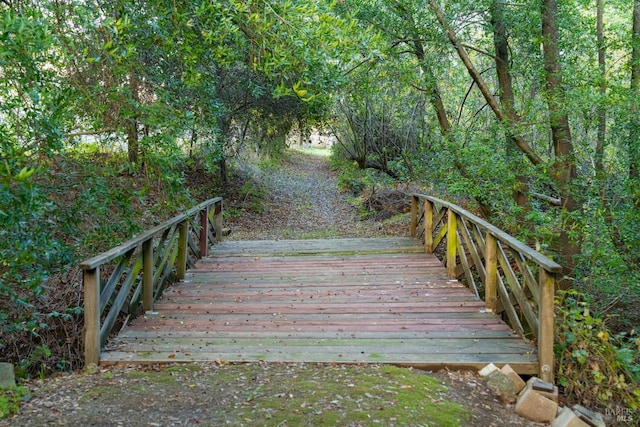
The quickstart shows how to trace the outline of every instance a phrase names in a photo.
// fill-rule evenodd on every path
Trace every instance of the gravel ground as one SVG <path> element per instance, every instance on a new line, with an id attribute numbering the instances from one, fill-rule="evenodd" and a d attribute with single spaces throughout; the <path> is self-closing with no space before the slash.
<path id="1" fill-rule="evenodd" d="M 484 385 L 482 378 L 471 372 L 440 372 L 432 373 L 396 368 L 392 377 L 384 373 L 385 368 L 377 365 L 262 364 L 219 365 L 215 364 L 101 368 L 25 383 L 30 392 L 17 417 L 0 421 L 0 426 L 112 426 L 116 427 L 201 426 L 367 426 L 371 425 L 394 426 L 476 426 L 489 427 L 512 426 L 540 426 L 518 417 L 513 411 L 513 406 L 500 403 Z M 444 413 L 454 408 L 457 412 L 436 422 L 433 417 L 433 411 Z M 411 411 L 411 422 L 402 417 L 404 411 Z"/>

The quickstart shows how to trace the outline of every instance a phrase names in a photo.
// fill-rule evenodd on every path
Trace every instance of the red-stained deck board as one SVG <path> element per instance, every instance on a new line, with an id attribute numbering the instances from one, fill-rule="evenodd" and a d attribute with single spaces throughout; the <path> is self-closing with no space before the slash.
<path id="1" fill-rule="evenodd" d="M 213 247 L 209 258 L 199 261 L 183 281 L 170 287 L 155 304 L 153 313 L 132 320 L 100 355 L 102 364 L 212 361 L 239 362 L 263 361 L 353 363 L 389 363 L 432 369 L 480 368 L 491 362 L 500 365 L 508 363 L 521 373 L 537 373 L 538 362 L 535 346 L 514 334 L 499 317 L 484 311 L 484 303 L 460 282 L 447 277 L 446 270 L 435 256 L 424 254 L 420 242 L 407 239 L 341 239 L 331 240 L 224 242 Z"/>

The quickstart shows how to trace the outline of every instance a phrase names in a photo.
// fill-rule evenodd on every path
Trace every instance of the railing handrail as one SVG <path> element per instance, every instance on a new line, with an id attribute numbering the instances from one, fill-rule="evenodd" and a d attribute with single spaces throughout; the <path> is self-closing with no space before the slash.
<path id="1" fill-rule="evenodd" d="M 413 193 L 412 195 L 417 197 L 426 199 L 446 207 L 450 209 L 480 226 L 499 240 L 505 243 L 509 246 L 517 250 L 531 260 L 549 272 L 554 273 L 561 273 L 563 269 L 562 266 L 540 253 L 536 251 L 521 241 L 495 226 L 459 206 L 436 197 L 419 193 Z"/>
<path id="2" fill-rule="evenodd" d="M 222 197 L 217 197 L 208 200 L 111 249 L 80 263 L 79 267 L 83 270 L 84 302 L 84 328 L 85 364 L 99 363 L 101 350 L 118 319 L 123 311 L 129 315 L 139 312 L 140 306 L 144 311 L 152 312 L 155 299 L 159 296 L 171 277 L 181 281 L 185 276 L 185 271 L 199 258 L 207 256 L 209 246 L 222 240 Z M 119 258 L 114 269 L 108 269 L 110 274 L 104 284 L 101 278 L 101 267 Z"/>
<path id="3" fill-rule="evenodd" d="M 484 300 L 486 310 L 495 313 L 501 312 L 507 317 L 511 327 L 523 336 L 532 333 L 537 339 L 540 378 L 553 383 L 554 370 L 554 298 L 556 278 L 563 271 L 561 266 L 528 246 L 519 240 L 459 206 L 433 196 L 413 192 L 412 196 L 411 237 L 422 237 L 426 253 L 433 253 L 438 245 L 445 241 L 446 253 L 443 260 L 449 276 L 457 278 L 464 275 L 476 294 L 480 295 L 476 283 L 476 276 L 484 283 Z M 537 280 L 525 260 L 530 261 L 537 266 L 539 275 Z"/>
<path id="4" fill-rule="evenodd" d="M 192 216 L 196 213 L 218 202 L 222 201 L 222 197 L 216 197 L 203 202 L 187 211 L 172 218 L 152 228 L 113 248 L 91 258 L 81 262 L 78 267 L 84 270 L 92 269 L 109 262 L 133 248 L 138 246 L 158 234 Z"/>

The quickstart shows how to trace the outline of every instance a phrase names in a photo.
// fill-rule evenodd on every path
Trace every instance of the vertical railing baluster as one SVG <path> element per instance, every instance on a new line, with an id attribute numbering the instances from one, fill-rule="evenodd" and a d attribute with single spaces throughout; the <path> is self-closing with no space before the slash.
<path id="1" fill-rule="evenodd" d="M 214 219 L 214 224 L 215 236 L 216 242 L 221 242 L 223 239 L 223 217 L 222 213 L 223 207 L 222 201 L 215 204 Z"/>
<path id="2" fill-rule="evenodd" d="M 411 205 L 411 214 L 410 237 L 415 239 L 417 234 L 418 211 L 418 207 L 419 199 L 416 195 L 413 195 Z"/>
<path id="3" fill-rule="evenodd" d="M 207 206 L 200 211 L 200 227 L 201 227 L 199 240 L 200 256 L 202 259 L 208 255 L 208 241 L 209 223 L 208 216 L 209 210 Z"/>

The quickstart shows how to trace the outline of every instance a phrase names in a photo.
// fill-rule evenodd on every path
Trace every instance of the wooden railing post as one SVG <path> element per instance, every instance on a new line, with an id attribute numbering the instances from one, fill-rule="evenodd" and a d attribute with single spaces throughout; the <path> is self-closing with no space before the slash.
<path id="1" fill-rule="evenodd" d="M 433 253 L 433 227 L 434 229 L 433 220 L 433 205 L 431 201 L 425 199 L 423 207 L 424 213 L 424 246 L 425 252 L 430 254 Z"/>
<path id="2" fill-rule="evenodd" d="M 215 236 L 216 242 L 221 242 L 223 239 L 223 217 L 222 213 L 223 207 L 222 201 L 220 201 L 213 206 L 215 207 L 214 214 L 214 226 Z"/>
<path id="3" fill-rule="evenodd" d="M 92 364 L 98 364 L 100 357 L 100 267 L 84 270 L 83 276 L 84 296 L 84 344 L 85 366 Z"/>
<path id="4" fill-rule="evenodd" d="M 199 239 L 200 257 L 203 258 L 208 255 L 208 241 L 209 223 L 208 216 L 209 210 L 207 206 L 206 208 L 202 209 L 200 213 L 200 234 Z"/>
<path id="5" fill-rule="evenodd" d="M 540 367 L 540 378 L 547 382 L 554 383 L 554 350 L 553 348 L 555 327 L 554 316 L 554 303 L 555 281 L 554 274 L 547 271 L 541 267 L 539 283 L 540 289 L 539 322 L 538 345 L 538 352 Z"/>
<path id="6" fill-rule="evenodd" d="M 144 241 L 142 245 L 143 257 L 143 309 L 145 312 L 149 312 L 153 311 L 153 239 L 149 238 L 148 240 Z"/>
<path id="7" fill-rule="evenodd" d="M 189 223 L 188 219 L 183 221 L 178 225 L 179 229 L 178 246 L 178 252 L 176 270 L 176 276 L 177 280 L 183 280 L 185 276 L 187 264 L 188 236 L 188 231 Z"/>
<path id="8" fill-rule="evenodd" d="M 485 242 L 485 306 L 486 310 L 495 313 L 497 309 L 497 243 L 496 239 L 492 234 L 487 232 Z"/>
<path id="9" fill-rule="evenodd" d="M 417 196 L 413 194 L 412 198 L 411 207 L 411 214 L 410 237 L 412 238 L 416 238 L 417 233 L 418 211 L 418 206 L 419 200 Z"/>
<path id="10" fill-rule="evenodd" d="M 457 228 L 455 212 L 449 207 L 447 214 L 447 235 L 446 258 L 446 266 L 449 277 L 456 277 L 456 262 L 457 240 Z"/>

